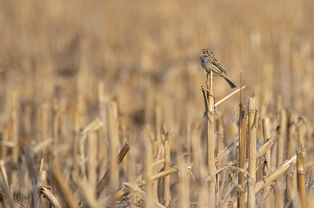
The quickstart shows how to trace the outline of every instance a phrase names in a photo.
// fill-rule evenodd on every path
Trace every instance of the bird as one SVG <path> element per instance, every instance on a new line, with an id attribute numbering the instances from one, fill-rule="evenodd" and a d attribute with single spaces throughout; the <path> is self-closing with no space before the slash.
<path id="1" fill-rule="evenodd" d="M 237 87 L 227 76 L 227 74 L 223 67 L 214 56 L 213 52 L 208 49 L 202 49 L 202 52 L 200 56 L 200 62 L 201 66 L 207 73 L 211 73 L 211 72 L 215 73 L 212 75 L 216 75 L 220 76 L 226 80 L 229 85 L 232 89 Z"/>

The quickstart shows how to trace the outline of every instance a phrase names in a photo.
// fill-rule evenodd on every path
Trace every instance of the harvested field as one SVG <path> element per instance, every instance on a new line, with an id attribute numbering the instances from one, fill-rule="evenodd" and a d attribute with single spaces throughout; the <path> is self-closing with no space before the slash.
<path id="1" fill-rule="evenodd" d="M 121 0 L 47 0 L 43 1 L 27 0 L 0 0 L 0 29 L 1 33 L 0 58 L 0 207 L 57 207 L 96 207 L 165 207 L 196 208 L 210 207 L 247 208 L 289 207 L 314 208 L 314 26 L 314 0 L 281 0 L 270 2 L 242 0 L 183 1 Z M 200 55 L 203 48 L 211 49 L 237 87 L 232 90 L 223 78 L 206 74 L 200 64 Z"/>

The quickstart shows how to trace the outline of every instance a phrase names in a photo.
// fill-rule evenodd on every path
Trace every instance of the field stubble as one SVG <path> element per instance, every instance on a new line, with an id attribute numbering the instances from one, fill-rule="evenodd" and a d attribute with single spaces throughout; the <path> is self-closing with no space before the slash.
<path id="1" fill-rule="evenodd" d="M 313 53 L 314 31 L 310 25 L 314 14 L 312 1 L 278 1 L 267 4 L 245 0 L 237 1 L 189 1 L 173 2 L 162 0 L 157 2 L 140 0 L 129 2 L 123 0 L 111 1 L 92 0 L 88 4 L 84 1 L 44 1 L 26 0 L 22 2 L 1 0 L 0 5 L 1 46 L 0 51 L 0 127 L 1 135 L 0 158 L 0 202 L 2 207 L 107 207 L 215 207 L 283 207 L 313 207 L 313 171 L 314 165 L 313 126 L 314 86 Z M 221 103 L 217 102 L 232 92 L 220 77 L 214 77 L 213 88 L 210 88 L 198 63 L 200 48 L 211 48 L 228 71 L 228 76 L 240 86 L 240 72 L 242 76 L 241 86 L 246 86 L 241 93 L 237 93 Z M 219 104 L 211 114 L 202 117 L 205 110 L 203 101 L 212 99 Z"/>

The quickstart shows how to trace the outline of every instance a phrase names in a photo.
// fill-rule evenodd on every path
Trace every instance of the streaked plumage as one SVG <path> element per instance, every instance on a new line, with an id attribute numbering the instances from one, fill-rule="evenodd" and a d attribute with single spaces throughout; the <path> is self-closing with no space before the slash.
<path id="1" fill-rule="evenodd" d="M 224 78 L 227 82 L 231 88 L 235 88 L 236 86 L 227 76 L 227 74 L 223 67 L 214 56 L 213 52 L 207 49 L 203 49 L 200 58 L 200 63 L 203 69 L 205 69 L 206 72 L 209 73 L 213 72 L 215 74 L 213 75 L 218 75 Z"/>

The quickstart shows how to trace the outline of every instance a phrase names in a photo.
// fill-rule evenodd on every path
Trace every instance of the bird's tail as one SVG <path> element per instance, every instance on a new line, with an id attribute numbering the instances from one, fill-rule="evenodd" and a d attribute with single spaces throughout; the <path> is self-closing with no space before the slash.
<path id="1" fill-rule="evenodd" d="M 223 77 L 227 82 L 232 89 L 237 87 L 228 77 L 224 76 Z"/>

